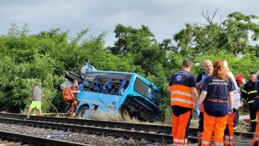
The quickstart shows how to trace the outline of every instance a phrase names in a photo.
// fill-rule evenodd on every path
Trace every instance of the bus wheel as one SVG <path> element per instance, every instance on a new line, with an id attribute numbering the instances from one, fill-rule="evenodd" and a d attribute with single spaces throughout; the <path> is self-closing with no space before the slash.
<path id="1" fill-rule="evenodd" d="M 85 119 L 85 111 L 89 109 L 89 107 L 87 106 L 83 106 L 79 109 L 78 114 L 78 118 L 81 119 Z"/>
<path id="2" fill-rule="evenodd" d="M 121 114 L 121 116 L 124 120 L 131 119 L 130 114 L 128 109 L 124 107 L 122 107 L 120 112 Z"/>

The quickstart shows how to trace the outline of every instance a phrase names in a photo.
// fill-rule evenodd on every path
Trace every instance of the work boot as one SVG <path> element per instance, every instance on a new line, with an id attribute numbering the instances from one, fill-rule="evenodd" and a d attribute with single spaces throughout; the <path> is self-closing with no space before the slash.
<path id="1" fill-rule="evenodd" d="M 252 142 L 252 146 L 258 146 L 258 141 L 254 142 Z"/>
<path id="2" fill-rule="evenodd" d="M 201 146 L 201 142 L 202 142 L 201 140 L 198 144 L 198 146 Z"/>
<path id="3" fill-rule="evenodd" d="M 75 113 L 71 113 L 69 117 L 72 118 L 73 118 L 77 115 Z"/>

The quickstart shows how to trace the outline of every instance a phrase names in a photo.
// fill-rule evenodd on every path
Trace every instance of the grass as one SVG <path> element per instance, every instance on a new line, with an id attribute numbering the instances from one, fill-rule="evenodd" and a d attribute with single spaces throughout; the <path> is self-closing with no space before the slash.
<path id="1" fill-rule="evenodd" d="M 121 121 L 134 123 L 138 123 L 140 122 L 139 120 L 135 118 L 131 118 L 128 114 L 122 114 L 124 115 L 119 114 L 117 115 L 115 114 L 111 111 L 106 112 L 104 113 L 105 112 L 100 112 L 96 111 L 95 113 L 90 116 L 90 119 L 98 120 L 113 121 Z"/>

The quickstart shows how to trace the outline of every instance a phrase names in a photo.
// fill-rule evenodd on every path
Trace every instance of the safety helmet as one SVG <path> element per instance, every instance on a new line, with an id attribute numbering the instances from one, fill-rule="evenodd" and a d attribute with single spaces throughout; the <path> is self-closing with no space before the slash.
<path id="1" fill-rule="evenodd" d="M 243 75 L 239 74 L 238 75 L 237 74 L 235 78 L 238 85 L 239 87 L 240 85 L 245 83 L 245 79 Z"/>

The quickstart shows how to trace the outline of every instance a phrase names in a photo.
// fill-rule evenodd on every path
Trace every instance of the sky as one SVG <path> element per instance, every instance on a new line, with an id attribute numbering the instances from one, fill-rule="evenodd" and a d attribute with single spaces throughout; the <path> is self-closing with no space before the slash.
<path id="1" fill-rule="evenodd" d="M 0 34 L 6 34 L 13 22 L 19 27 L 20 31 L 26 23 L 29 27 L 29 34 L 37 34 L 43 31 L 59 28 L 63 31 L 69 31 L 69 35 L 73 37 L 83 29 L 90 29 L 86 37 L 97 36 L 104 32 L 106 33 L 105 38 L 104 38 L 106 46 L 113 46 L 116 40 L 114 30 L 117 24 L 121 24 L 125 26 L 131 26 L 135 28 L 139 28 L 143 25 L 148 26 L 151 32 L 153 32 L 158 42 L 161 42 L 165 39 L 172 39 L 174 34 L 185 28 L 185 24 L 198 24 L 202 25 L 207 24 L 204 17 L 202 16 L 202 12 L 212 15 L 217 9 L 217 13 L 214 19 L 216 23 L 226 19 L 227 15 L 233 12 L 240 12 L 246 15 L 259 15 L 259 0 L 0 0 Z"/>

